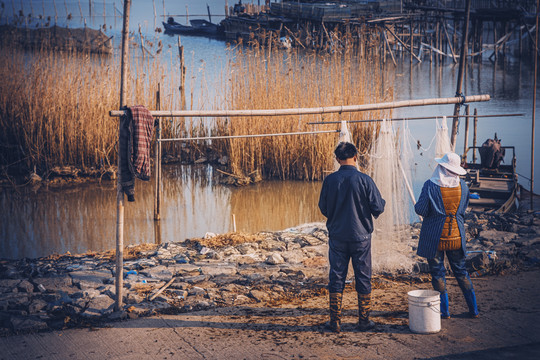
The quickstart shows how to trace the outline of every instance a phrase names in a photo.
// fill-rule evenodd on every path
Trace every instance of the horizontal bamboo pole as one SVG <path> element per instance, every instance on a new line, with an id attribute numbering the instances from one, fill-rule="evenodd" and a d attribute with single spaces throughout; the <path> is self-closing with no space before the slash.
<path id="1" fill-rule="evenodd" d="M 443 115 L 437 116 L 415 117 L 392 118 L 388 119 L 378 119 L 356 120 L 345 120 L 346 123 L 354 123 L 371 122 L 392 121 L 416 120 L 437 119 L 442 119 Z M 467 118 L 471 118 L 475 117 L 480 118 L 506 117 L 516 117 L 525 116 L 525 113 L 516 113 L 514 114 L 500 114 L 478 115 L 459 115 L 456 117 Z M 318 122 L 307 122 L 308 125 L 333 124 L 338 124 L 342 121 L 320 121 Z M 453 118 L 453 115 L 447 115 L 446 118 Z"/>
<path id="2" fill-rule="evenodd" d="M 476 95 L 460 97 L 435 98 L 389 102 L 381 103 L 357 105 L 349 105 L 309 108 L 272 109 L 260 110 L 206 110 L 150 111 L 151 115 L 155 117 L 223 117 L 246 116 L 268 116 L 299 115 L 352 112 L 377 110 L 419 106 L 438 105 L 490 101 L 490 95 Z M 111 110 L 108 114 L 112 117 L 119 117 L 125 114 L 127 110 Z"/>
<path id="3" fill-rule="evenodd" d="M 182 138 L 171 138 L 157 140 L 160 142 L 175 141 L 189 141 L 206 140 L 225 139 L 248 138 L 264 137 L 277 136 L 305 135 L 311 134 L 332 133 L 336 133 L 341 131 L 339 130 L 329 130 L 327 131 L 322 131 L 300 132 L 281 133 L 267 134 L 263 134 L 243 135 L 239 135 L 207 137 Z"/>

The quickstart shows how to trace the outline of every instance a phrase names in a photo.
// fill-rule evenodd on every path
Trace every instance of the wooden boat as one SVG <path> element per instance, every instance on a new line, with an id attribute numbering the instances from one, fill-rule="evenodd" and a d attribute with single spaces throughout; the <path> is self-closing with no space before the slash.
<path id="1" fill-rule="evenodd" d="M 197 35 L 208 36 L 218 36 L 220 33 L 220 29 L 219 25 L 215 24 L 203 19 L 196 19 L 190 20 L 190 26 L 178 23 L 171 18 L 169 18 L 167 22 L 163 22 L 165 32 L 177 34 Z"/>
<path id="2" fill-rule="evenodd" d="M 469 203 L 469 207 L 474 210 L 505 213 L 516 209 L 518 205 L 518 200 L 519 188 L 516 170 L 516 165 L 515 148 L 512 146 L 501 146 L 506 151 L 512 150 L 512 159 L 510 164 L 499 165 L 496 169 L 490 169 L 482 167 L 482 165 L 474 162 L 465 164 L 464 167 L 468 172 L 463 177 L 469 187 L 471 195 Z M 475 151 L 481 147 L 468 147 L 467 152 L 470 150 Z"/>

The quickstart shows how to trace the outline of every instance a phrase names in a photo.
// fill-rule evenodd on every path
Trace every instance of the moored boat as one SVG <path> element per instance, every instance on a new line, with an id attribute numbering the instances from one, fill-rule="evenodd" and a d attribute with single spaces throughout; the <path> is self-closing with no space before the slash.
<path id="1" fill-rule="evenodd" d="M 215 24 L 203 19 L 196 19 L 190 20 L 190 25 L 184 25 L 177 22 L 171 17 L 170 17 L 167 22 L 163 22 L 163 25 L 166 32 L 178 34 L 199 35 L 204 36 L 217 36 L 221 33 L 219 25 Z"/>
<path id="2" fill-rule="evenodd" d="M 463 164 L 468 173 L 463 177 L 469 187 L 471 195 L 469 203 L 469 207 L 473 210 L 506 213 L 516 209 L 518 205 L 518 195 L 519 191 L 518 179 L 516 171 L 516 163 L 515 148 L 512 146 L 500 146 L 505 152 L 511 150 L 512 154 L 511 162 L 508 164 L 499 164 L 495 167 L 486 167 L 485 164 L 473 162 Z M 481 149 L 481 147 L 469 147 L 468 150 L 476 151 Z"/>

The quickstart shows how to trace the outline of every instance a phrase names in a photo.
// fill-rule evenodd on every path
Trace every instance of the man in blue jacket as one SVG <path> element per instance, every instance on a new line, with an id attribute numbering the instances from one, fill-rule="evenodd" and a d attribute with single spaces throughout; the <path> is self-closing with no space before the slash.
<path id="1" fill-rule="evenodd" d="M 377 218 L 384 210 L 385 202 L 371 177 L 357 170 L 356 164 L 357 158 L 357 149 L 353 144 L 346 142 L 340 142 L 334 152 L 340 166 L 339 170 L 327 176 L 324 180 L 318 205 L 322 213 L 327 219 L 326 223 L 329 234 L 329 261 L 330 265 L 329 284 L 330 322 L 326 324 L 327 328 L 335 332 L 341 332 L 341 317 L 342 295 L 348 270 L 349 261 L 352 260 L 355 277 L 356 290 L 358 294 L 359 318 L 358 329 L 364 331 L 372 328 L 376 325 L 369 318 L 371 299 L 371 234 L 373 230 L 373 218 Z"/>

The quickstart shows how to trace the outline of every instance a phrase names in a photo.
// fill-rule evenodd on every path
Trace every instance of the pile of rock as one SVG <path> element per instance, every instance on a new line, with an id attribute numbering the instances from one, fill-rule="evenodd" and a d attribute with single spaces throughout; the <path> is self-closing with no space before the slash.
<path id="1" fill-rule="evenodd" d="M 18 332 L 54 329 L 128 317 L 132 318 L 162 312 L 184 312 L 216 306 L 227 306 L 261 302 L 279 302 L 286 298 L 306 296 L 324 288 L 326 273 L 327 231 L 314 226 L 300 232 L 293 230 L 280 232 L 245 235 L 235 233 L 154 246 L 149 250 L 139 252 L 137 258 L 124 261 L 124 309 L 114 312 L 115 286 L 115 264 L 114 257 L 101 254 L 90 254 L 75 256 L 68 255 L 31 260 L 0 261 L 0 333 Z M 153 296 L 166 285 L 166 289 Z"/>
<path id="2" fill-rule="evenodd" d="M 324 293 L 327 282 L 328 235 L 323 223 L 318 223 L 278 232 L 266 232 L 255 234 L 230 233 L 221 235 L 209 234 L 204 238 L 157 245 L 146 244 L 128 247 L 125 252 L 124 273 L 124 307 L 119 311 L 114 311 L 115 287 L 115 264 L 113 252 L 56 256 L 38 259 L 0 260 L 0 334 L 61 328 L 154 314 L 158 312 L 178 313 L 218 306 L 231 306 L 260 303 L 276 306 L 293 298 L 302 298 Z M 505 215 L 469 212 L 467 216 L 466 227 L 469 240 L 468 266 L 473 276 L 540 265 L 540 214 L 532 213 Z M 424 260 L 416 257 L 415 253 L 420 224 L 412 224 L 411 229 L 410 256 L 418 260 L 415 273 L 427 272 L 427 265 Z M 388 278 L 399 274 L 383 274 Z M 407 275 L 424 280 L 416 274 Z"/>

